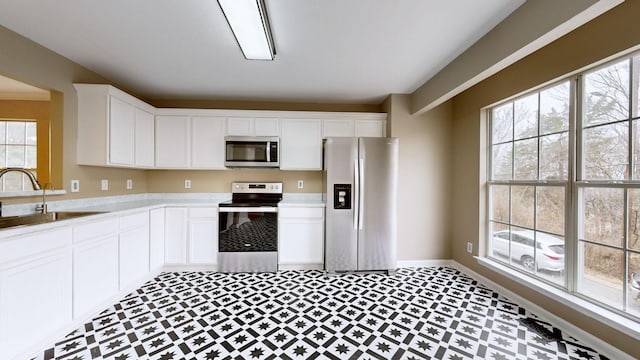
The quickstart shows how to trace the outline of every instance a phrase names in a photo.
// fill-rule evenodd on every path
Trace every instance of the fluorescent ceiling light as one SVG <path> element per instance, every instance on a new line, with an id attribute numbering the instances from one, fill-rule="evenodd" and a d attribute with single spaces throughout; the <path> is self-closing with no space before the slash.
<path id="1" fill-rule="evenodd" d="M 245 58 L 249 60 L 273 60 L 275 52 L 265 5 L 263 0 L 217 0 L 241 49 Z"/>

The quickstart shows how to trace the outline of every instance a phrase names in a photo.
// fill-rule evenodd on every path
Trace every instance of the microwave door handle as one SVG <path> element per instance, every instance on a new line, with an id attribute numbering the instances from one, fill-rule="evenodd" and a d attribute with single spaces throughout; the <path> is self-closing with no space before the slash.
<path id="1" fill-rule="evenodd" d="M 270 153 L 271 153 L 270 148 L 270 141 L 267 141 L 266 146 L 266 162 L 269 163 L 271 162 Z"/>

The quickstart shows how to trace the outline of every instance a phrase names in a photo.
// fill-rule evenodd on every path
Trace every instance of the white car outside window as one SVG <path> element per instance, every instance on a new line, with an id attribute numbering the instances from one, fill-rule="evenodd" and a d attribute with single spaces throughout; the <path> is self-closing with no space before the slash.
<path id="1" fill-rule="evenodd" d="M 535 232 L 531 230 L 517 230 L 513 231 L 503 230 L 493 234 L 492 245 L 492 249 L 494 254 L 510 257 L 511 259 L 521 263 L 524 268 L 529 271 L 543 270 L 554 271 L 564 271 L 564 241 L 558 238 L 548 234 L 540 232 Z"/>

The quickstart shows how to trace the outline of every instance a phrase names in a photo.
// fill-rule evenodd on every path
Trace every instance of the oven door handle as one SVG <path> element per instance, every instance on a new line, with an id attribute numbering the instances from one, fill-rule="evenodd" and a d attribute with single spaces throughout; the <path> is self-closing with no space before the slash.
<path id="1" fill-rule="evenodd" d="M 278 212 L 278 208 L 276 207 L 219 207 L 219 212 L 224 213 L 230 213 L 234 212 L 241 213 L 255 212 L 274 213 Z"/>

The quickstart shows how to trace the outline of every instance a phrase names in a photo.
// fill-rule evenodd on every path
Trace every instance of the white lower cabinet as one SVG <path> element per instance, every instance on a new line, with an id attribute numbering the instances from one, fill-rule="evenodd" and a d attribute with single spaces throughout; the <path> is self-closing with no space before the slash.
<path id="1" fill-rule="evenodd" d="M 72 260 L 70 248 L 71 234 L 70 229 L 56 229 L 18 237 L 0 244 L 0 357 L 9 359 L 28 351 L 45 338 L 66 325 L 72 320 Z"/>
<path id="2" fill-rule="evenodd" d="M 217 250 L 218 230 L 217 221 L 218 213 L 217 208 L 213 207 L 192 208 L 170 207 L 165 209 L 165 260 L 168 265 L 185 265 L 189 264 L 210 265 L 216 264 L 217 260 Z"/>
<path id="3" fill-rule="evenodd" d="M 149 228 L 150 245 L 149 254 L 149 266 L 151 271 L 159 269 L 164 265 L 165 259 L 165 208 L 160 208 L 151 210 L 149 219 L 150 223 Z"/>
<path id="4" fill-rule="evenodd" d="M 186 264 L 187 262 L 186 250 L 187 246 L 186 237 L 186 226 L 187 208 L 173 207 L 169 207 L 165 209 L 165 263 L 169 265 Z"/>
<path id="5" fill-rule="evenodd" d="M 187 224 L 188 232 L 188 243 L 189 249 L 188 264 L 204 264 L 208 265 L 217 263 L 218 244 L 218 213 L 217 208 L 191 208 L 188 212 Z"/>
<path id="6" fill-rule="evenodd" d="M 120 217 L 119 251 L 120 289 L 128 288 L 146 275 L 149 271 L 149 211 L 137 213 Z"/>
<path id="7" fill-rule="evenodd" d="M 322 268 L 324 261 L 324 209 L 321 207 L 279 207 L 278 232 L 279 241 L 278 252 L 278 262 L 280 267 L 294 266 Z"/>
<path id="8" fill-rule="evenodd" d="M 119 267 L 118 218 L 114 217 L 80 224 L 73 226 L 73 314 L 74 318 L 87 316 L 106 300 L 117 294 L 119 290 Z"/>
<path id="9" fill-rule="evenodd" d="M 74 319 L 87 314 L 89 311 L 93 310 L 107 299 L 117 294 L 119 289 L 118 265 L 118 236 L 115 234 L 110 236 L 100 238 L 97 240 L 84 242 L 74 247 L 73 254 L 73 278 L 74 282 L 73 301 L 73 313 Z"/>
<path id="10" fill-rule="evenodd" d="M 128 288 L 138 280 L 142 279 L 149 272 L 149 235 L 148 228 L 132 230 L 120 234 L 119 238 L 120 262 L 119 266 L 120 274 L 120 289 Z"/>

